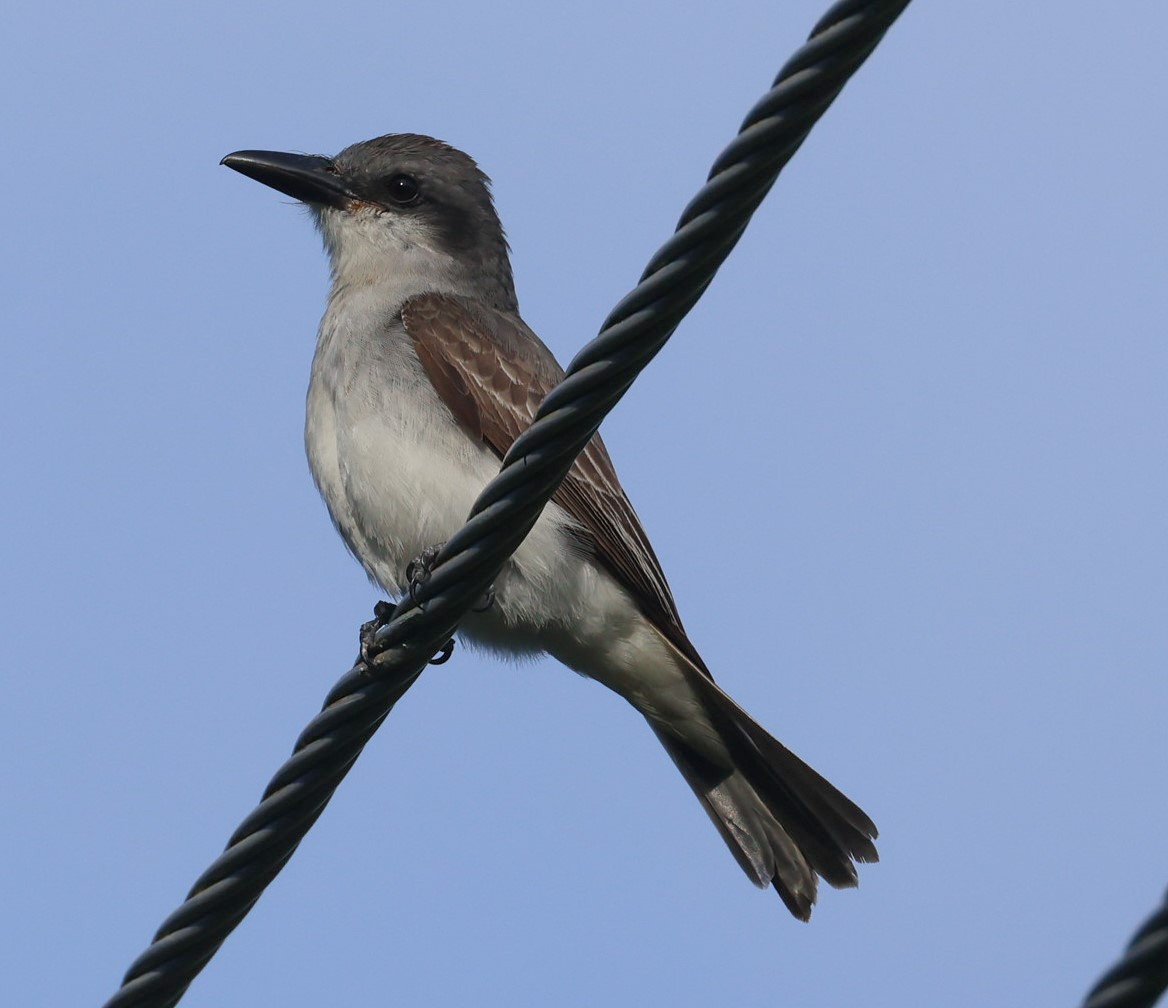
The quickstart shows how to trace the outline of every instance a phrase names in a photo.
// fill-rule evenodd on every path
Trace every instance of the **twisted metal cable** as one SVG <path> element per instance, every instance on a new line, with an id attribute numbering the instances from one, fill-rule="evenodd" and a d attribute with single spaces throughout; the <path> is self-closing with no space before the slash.
<path id="1" fill-rule="evenodd" d="M 1139 929 L 1128 944 L 1120 961 L 1099 979 L 1087 996 L 1082 1008 L 1151 1008 L 1168 988 L 1168 893 L 1162 905 Z"/>
<path id="2" fill-rule="evenodd" d="M 531 529 L 548 500 L 603 419 L 697 301 L 742 234 L 752 214 L 816 122 L 907 5 L 909 0 L 845 0 L 834 5 L 815 27 L 807 43 L 783 67 L 770 91 L 753 107 L 735 139 L 715 161 L 707 182 L 683 213 L 674 236 L 653 256 L 637 287 L 614 308 L 597 336 L 573 361 L 563 382 L 546 397 L 531 426 L 511 445 L 500 472 L 477 499 L 467 524 L 446 543 L 415 599 L 402 602 L 375 636 L 379 652 L 366 663 L 360 661 L 332 688 L 323 707 L 297 740 L 293 755 L 270 782 L 260 803 L 231 836 L 225 851 L 196 882 L 183 905 L 162 924 L 149 948 L 134 962 L 106 1008 L 168 1008 L 174 1004 L 294 852 L 373 733 Z"/>

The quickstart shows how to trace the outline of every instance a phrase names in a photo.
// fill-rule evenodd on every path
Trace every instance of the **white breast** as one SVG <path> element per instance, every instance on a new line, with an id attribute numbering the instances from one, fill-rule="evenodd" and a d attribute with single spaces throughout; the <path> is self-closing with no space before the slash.
<path id="1" fill-rule="evenodd" d="M 372 579 L 392 594 L 401 597 L 406 565 L 428 547 L 446 540 L 463 524 L 477 495 L 499 469 L 499 458 L 485 445 L 469 438 L 431 386 L 385 291 L 364 286 L 336 291 L 322 322 L 308 395 L 305 441 L 312 473 L 338 530 Z M 486 613 L 465 620 L 462 632 L 488 647 L 513 654 L 547 650 L 559 652 L 580 638 L 612 635 L 611 615 L 631 609 L 622 589 L 585 557 L 565 531 L 572 519 L 552 503 L 495 583 L 495 605 Z"/>

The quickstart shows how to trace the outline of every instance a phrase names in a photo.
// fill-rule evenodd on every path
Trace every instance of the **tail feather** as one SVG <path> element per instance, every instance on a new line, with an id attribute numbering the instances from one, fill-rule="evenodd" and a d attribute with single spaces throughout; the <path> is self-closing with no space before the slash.
<path id="1" fill-rule="evenodd" d="M 749 878 L 762 889 L 772 884 L 792 914 L 803 921 L 809 920 L 816 895 L 816 876 L 794 840 L 782 827 L 742 774 L 717 768 L 663 730 L 653 726 L 656 734 L 701 803 L 729 849 Z"/>
<path id="2" fill-rule="evenodd" d="M 663 726 L 653 723 L 653 729 L 706 810 L 746 874 L 758 885 L 773 884 L 791 913 L 807 921 L 816 896 L 816 875 L 838 888 L 857 885 L 855 862 L 877 862 L 876 826 L 858 806 L 763 729 L 706 675 L 693 675 L 690 681 L 698 692 L 731 757 L 733 768 L 717 766 Z"/>
<path id="3" fill-rule="evenodd" d="M 739 709 L 737 725 L 780 781 L 790 782 L 793 797 L 807 808 L 832 835 L 841 849 L 859 863 L 873 863 L 880 860 L 873 840 L 879 835 L 876 826 L 863 811 L 822 776 L 785 747 Z"/>

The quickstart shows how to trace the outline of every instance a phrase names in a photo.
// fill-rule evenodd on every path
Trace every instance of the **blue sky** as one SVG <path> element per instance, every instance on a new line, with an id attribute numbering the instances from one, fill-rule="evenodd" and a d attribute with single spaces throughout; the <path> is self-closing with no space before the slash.
<path id="1" fill-rule="evenodd" d="M 825 892 L 809 926 L 748 884 L 649 731 L 618 698 L 548 662 L 509 667 L 466 652 L 428 672 L 393 713 L 289 866 L 189 992 L 183 1004 L 619 1005 L 1074 1004 L 1164 891 L 1168 592 L 1165 374 L 1168 236 L 1162 4 L 1059 8 L 992 2 L 912 6 L 796 157 L 709 292 L 603 430 L 666 570 L 693 638 L 722 684 L 765 725 L 863 805 L 881 827 L 882 864 L 863 868 L 859 891 Z M 99 1004 L 243 816 L 355 651 L 355 632 L 377 597 L 334 535 L 301 456 L 302 397 L 328 276 L 304 212 L 216 163 L 225 152 L 250 147 L 326 152 L 387 131 L 430 132 L 472 153 L 495 181 L 526 319 L 566 361 L 635 280 L 751 104 L 826 7 L 821 3 L 470 5 L 288 3 L 17 5 L 5 18 L 5 294 L 0 392 L 2 511 L 6 824 L 0 838 L 8 999 L 14 1004 Z"/>

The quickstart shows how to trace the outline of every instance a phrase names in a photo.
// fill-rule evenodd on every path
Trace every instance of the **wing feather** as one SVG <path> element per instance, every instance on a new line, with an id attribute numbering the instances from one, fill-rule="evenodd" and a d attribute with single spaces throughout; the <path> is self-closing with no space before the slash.
<path id="1" fill-rule="evenodd" d="M 529 425 L 542 399 L 563 378 L 563 370 L 538 336 L 515 315 L 501 313 L 472 300 L 445 294 L 426 294 L 406 301 L 400 315 L 423 367 L 443 401 L 471 435 L 489 445 L 501 459 L 515 438 Z M 707 676 L 707 669 L 685 633 L 664 573 L 634 510 L 622 488 L 609 455 L 598 434 L 587 445 L 552 498 L 580 524 L 584 542 L 604 568 L 624 586 L 662 633 Z"/>

